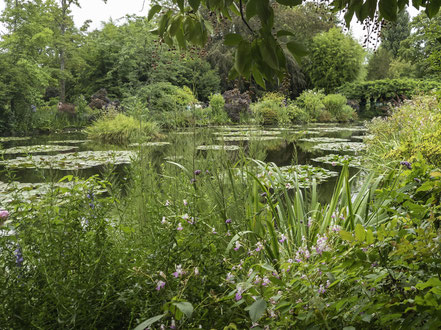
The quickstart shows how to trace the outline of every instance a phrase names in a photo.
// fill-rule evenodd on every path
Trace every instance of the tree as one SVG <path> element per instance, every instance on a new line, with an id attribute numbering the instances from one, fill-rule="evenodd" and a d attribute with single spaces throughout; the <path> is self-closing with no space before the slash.
<path id="1" fill-rule="evenodd" d="M 386 26 L 382 28 L 381 33 L 381 44 L 384 49 L 390 52 L 395 59 L 397 57 L 401 42 L 410 36 L 411 29 L 410 26 L 410 19 L 407 10 L 403 10 L 398 16 L 396 22 L 389 22 Z"/>
<path id="2" fill-rule="evenodd" d="M 381 45 L 376 52 L 372 54 L 369 60 L 367 70 L 368 70 L 367 75 L 367 80 L 377 80 L 384 79 L 389 77 L 389 70 L 393 57 L 391 52 Z"/>
<path id="3" fill-rule="evenodd" d="M 313 84 L 317 88 L 322 88 L 327 92 L 331 92 L 337 87 L 347 82 L 351 82 L 357 79 L 360 73 L 363 57 L 363 49 L 356 41 L 349 36 L 344 35 L 338 28 L 334 28 L 329 31 L 315 36 L 312 41 L 309 56 L 309 63 L 307 69 L 308 74 Z"/>
<path id="4" fill-rule="evenodd" d="M 302 0 L 227 0 L 223 1 L 203 0 L 169 0 L 170 6 L 157 4 L 152 5 L 148 15 L 149 20 L 161 11 L 157 32 L 168 45 L 178 44 L 182 48 L 187 48 L 187 42 L 204 47 L 213 28 L 200 12 L 207 9 L 220 19 L 224 18 L 239 17 L 251 34 L 247 36 L 237 33 L 229 33 L 223 36 L 226 45 L 235 47 L 235 62 L 230 74 L 231 79 L 241 75 L 248 79 L 252 78 L 263 87 L 268 83 L 283 79 L 287 64 L 287 52 L 297 59 L 307 54 L 306 49 L 295 39 L 293 34 L 290 30 L 275 29 L 275 6 L 296 6 L 302 3 Z M 332 2 L 332 10 L 345 11 L 344 18 L 348 26 L 354 15 L 361 21 L 378 18 L 396 22 L 398 13 L 402 11 L 409 1 L 395 0 L 376 0 L 366 1 L 340 0 Z M 441 0 L 428 0 L 423 3 L 419 1 L 412 4 L 417 8 L 424 7 L 429 17 L 434 17 L 441 7 Z M 256 21 L 257 29 L 250 24 L 252 20 Z"/>

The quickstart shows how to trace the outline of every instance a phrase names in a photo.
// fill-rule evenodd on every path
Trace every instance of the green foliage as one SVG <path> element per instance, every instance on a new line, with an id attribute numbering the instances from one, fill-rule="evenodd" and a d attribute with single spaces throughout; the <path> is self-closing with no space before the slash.
<path id="1" fill-rule="evenodd" d="M 273 93 L 266 93 L 262 99 L 255 103 L 251 104 L 251 110 L 256 118 L 257 122 L 266 125 L 285 125 L 290 124 L 291 120 L 289 112 L 289 109 L 286 105 L 284 96 L 279 94 Z"/>
<path id="2" fill-rule="evenodd" d="M 324 108 L 323 100 L 325 96 L 321 91 L 305 90 L 296 100 L 296 104 L 301 108 L 305 109 L 309 117 L 313 120 L 317 120 Z"/>
<path id="3" fill-rule="evenodd" d="M 356 41 L 349 36 L 344 35 L 338 28 L 334 28 L 326 32 L 315 36 L 311 44 L 308 59 L 307 72 L 315 88 L 323 89 L 327 92 L 332 92 L 338 87 L 345 83 L 354 81 L 359 77 L 363 58 L 363 49 Z"/>
<path id="4" fill-rule="evenodd" d="M 346 97 L 340 94 L 329 94 L 324 97 L 322 101 L 325 108 L 331 115 L 333 120 L 341 122 L 347 122 L 356 119 L 356 113 L 354 109 L 348 105 L 347 106 L 347 101 Z"/>
<path id="5" fill-rule="evenodd" d="M 394 110 L 391 116 L 385 119 L 376 118 L 370 123 L 369 128 L 374 135 L 373 139 L 367 141 L 369 154 L 379 159 L 393 160 L 398 161 L 400 160 L 413 161 L 419 153 L 428 163 L 438 166 L 441 164 L 441 136 L 440 132 L 441 122 L 441 110 L 438 102 L 434 96 L 425 96 L 423 97 L 416 97 L 411 101 L 406 103 Z"/>
<path id="6" fill-rule="evenodd" d="M 399 13 L 396 21 L 387 23 L 381 30 L 381 47 L 384 47 L 385 50 L 389 51 L 394 58 L 397 58 L 399 51 L 401 42 L 410 36 L 411 32 L 409 15 L 406 9 L 405 9 Z"/>
<path id="7" fill-rule="evenodd" d="M 390 69 L 392 58 L 392 53 L 385 48 L 380 46 L 380 48 L 373 54 L 371 56 L 368 63 L 367 70 L 367 75 L 366 80 L 378 80 L 388 78 L 390 77 L 389 71 Z"/>
<path id="8" fill-rule="evenodd" d="M 125 144 L 140 140 L 148 140 L 156 136 L 159 130 L 157 124 L 153 122 L 140 120 L 121 114 L 108 113 L 107 115 L 103 116 L 96 121 L 91 126 L 87 127 L 85 131 L 90 139 L 98 141 L 102 143 L 119 144 Z"/>
<path id="9" fill-rule="evenodd" d="M 274 6 L 267 0 L 261 1 L 249 0 L 244 7 L 242 1 L 234 0 L 214 4 L 208 0 L 192 1 L 188 4 L 180 0 L 172 0 L 172 6 L 164 6 L 157 4 L 151 8 L 148 16 L 150 20 L 161 11 L 156 32 L 169 46 L 176 44 L 182 49 L 187 49 L 187 43 L 199 46 L 204 46 L 213 30 L 209 19 L 204 18 L 202 12 L 207 9 L 211 12 L 227 17 L 241 17 L 250 35 L 234 33 L 224 35 L 226 45 L 235 47 L 235 61 L 229 76 L 235 78 L 241 75 L 248 79 L 253 78 L 261 87 L 265 87 L 267 82 L 272 83 L 282 79 L 286 71 L 287 57 L 284 48 L 298 61 L 303 56 L 307 54 L 305 47 L 293 38 L 294 34 L 290 31 L 275 28 L 275 13 Z M 348 0 L 344 0 L 333 4 L 333 10 L 345 12 L 344 18 L 348 27 L 355 13 L 359 22 L 369 18 L 379 17 L 390 21 L 396 21 L 398 14 L 405 8 L 405 3 L 394 0 L 370 1 L 363 3 L 359 2 L 355 4 Z M 441 4 L 436 0 L 414 4 L 415 7 L 425 6 L 427 14 L 432 17 L 438 13 Z M 285 6 L 295 6 L 300 5 L 302 1 L 278 0 L 278 4 Z M 348 80 L 353 80 L 351 72 Z M 327 88 L 325 84 L 316 86 Z M 253 25 L 254 19 L 257 23 L 257 27 Z M 197 13 L 194 15 L 187 15 L 190 13 Z M 335 77 L 328 77 L 329 81 Z"/>

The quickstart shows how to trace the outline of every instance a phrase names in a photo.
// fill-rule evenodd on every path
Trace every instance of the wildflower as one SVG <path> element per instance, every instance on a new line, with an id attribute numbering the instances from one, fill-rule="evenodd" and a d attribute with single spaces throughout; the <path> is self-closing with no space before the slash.
<path id="1" fill-rule="evenodd" d="M 279 241 L 280 243 L 284 243 L 282 242 L 286 241 L 287 237 L 283 234 L 281 234 L 281 239 Z"/>
<path id="2" fill-rule="evenodd" d="M 16 263 L 17 267 L 22 267 L 22 265 L 24 260 L 20 246 L 18 245 L 17 249 L 14 252 L 14 254 L 16 258 Z"/>
<path id="3" fill-rule="evenodd" d="M 198 267 L 195 267 L 194 272 L 195 276 L 198 276 L 199 275 L 199 271 Z"/>
<path id="4" fill-rule="evenodd" d="M 213 227 L 212 230 L 212 234 L 217 234 L 215 227 Z"/>
<path id="5" fill-rule="evenodd" d="M 335 225 L 331 227 L 331 230 L 334 232 L 339 232 L 341 229 L 341 227 L 337 225 Z"/>
<path id="6" fill-rule="evenodd" d="M 231 223 L 233 221 L 230 219 L 226 219 L 225 222 L 227 224 Z"/>
<path id="7" fill-rule="evenodd" d="M 261 242 L 257 242 L 256 245 L 256 249 L 254 250 L 258 252 L 260 251 L 264 248 L 263 244 Z"/>
<path id="8" fill-rule="evenodd" d="M 290 183 L 286 183 L 285 185 L 286 189 L 292 189 L 292 187 Z"/>
<path id="9" fill-rule="evenodd" d="M 191 219 L 186 221 L 188 222 L 188 223 L 192 225 L 196 224 L 195 223 L 195 221 L 194 217 L 191 217 Z"/>
<path id="10" fill-rule="evenodd" d="M 329 246 L 327 244 L 327 239 L 326 235 L 324 235 L 321 237 L 318 233 L 317 235 L 317 241 L 315 249 L 316 249 L 317 254 L 322 254 L 322 252 L 327 251 L 329 250 Z"/>
<path id="11" fill-rule="evenodd" d="M 173 274 L 174 277 L 177 278 L 184 274 L 185 273 L 183 269 L 182 271 L 182 266 L 180 265 L 175 265 L 175 268 L 176 270 Z"/>
<path id="12" fill-rule="evenodd" d="M 402 165 L 406 167 L 410 170 L 412 169 L 412 167 L 411 163 L 410 163 L 406 161 L 402 161 L 401 160 L 400 165 Z"/>
<path id="13" fill-rule="evenodd" d="M 244 292 L 242 288 L 240 287 L 238 287 L 237 290 L 235 297 L 235 300 L 238 301 L 242 299 L 242 293 Z"/>
<path id="14" fill-rule="evenodd" d="M 237 251 L 239 250 L 242 245 L 241 244 L 239 241 L 236 241 L 234 250 Z"/>
<path id="15" fill-rule="evenodd" d="M 189 219 L 189 215 L 187 213 L 183 215 L 180 217 L 184 220 L 188 220 Z"/>
<path id="16" fill-rule="evenodd" d="M 166 276 L 164 272 L 162 271 L 160 271 L 159 274 L 162 278 L 166 279 Z"/>
<path id="17" fill-rule="evenodd" d="M 421 179 L 417 178 L 414 178 L 414 181 L 418 183 L 421 183 Z"/>
<path id="18" fill-rule="evenodd" d="M 337 165 L 336 162 L 332 162 L 331 164 L 332 166 L 336 166 Z"/>
<path id="19" fill-rule="evenodd" d="M 180 223 L 178 223 L 178 227 L 176 228 L 178 231 L 182 231 L 183 229 L 182 224 Z"/>
<path id="20" fill-rule="evenodd" d="M 307 226 L 310 227 L 311 227 L 313 220 L 310 216 L 308 219 L 308 221 Z"/>
<path id="21" fill-rule="evenodd" d="M 0 221 L 3 221 L 1 220 L 5 221 L 9 216 L 9 212 L 6 210 L 0 210 Z"/>
<path id="22" fill-rule="evenodd" d="M 264 286 L 266 286 L 270 284 L 271 282 L 268 277 L 265 276 L 263 279 L 262 284 Z"/>
<path id="23" fill-rule="evenodd" d="M 188 204 L 187 200 L 185 198 L 183 201 L 184 206 L 187 206 Z"/>
<path id="24" fill-rule="evenodd" d="M 196 183 L 196 179 L 194 178 L 193 177 L 190 181 L 191 185 L 192 184 Z"/>
<path id="25" fill-rule="evenodd" d="M 226 236 L 231 236 L 231 234 L 229 230 L 228 230 L 226 234 Z"/>
<path id="26" fill-rule="evenodd" d="M 330 285 L 331 284 L 329 280 L 327 280 L 326 283 L 326 287 L 327 289 Z"/>
<path id="27" fill-rule="evenodd" d="M 230 283 L 234 283 L 234 275 L 231 274 L 231 272 L 229 272 L 226 277 L 226 281 Z"/>
<path id="28" fill-rule="evenodd" d="M 205 173 L 208 174 L 210 173 L 209 170 L 206 170 Z"/>
<path id="29" fill-rule="evenodd" d="M 267 193 L 265 192 L 264 192 L 259 195 L 262 197 L 267 197 Z"/>
<path id="30" fill-rule="evenodd" d="M 201 174 L 202 171 L 200 170 L 195 170 L 194 172 L 194 176 L 195 174 L 196 176 Z"/>
<path id="31" fill-rule="evenodd" d="M 170 329 L 176 329 L 175 321 L 173 318 L 171 321 Z"/>
<path id="32" fill-rule="evenodd" d="M 260 283 L 262 280 L 260 277 L 261 276 L 256 275 L 254 280 L 254 284 L 256 284 L 256 285 Z"/>
<path id="33" fill-rule="evenodd" d="M 326 292 L 326 291 L 323 285 L 322 284 L 319 286 L 318 293 L 321 294 L 322 294 Z"/>
<path id="34" fill-rule="evenodd" d="M 164 288 L 166 283 L 164 281 L 160 280 L 157 282 L 156 290 L 159 291 L 163 288 Z"/>
<path id="35" fill-rule="evenodd" d="M 272 274 L 275 278 L 280 279 L 280 276 L 276 273 L 278 272 L 273 271 Z"/>
<path id="36" fill-rule="evenodd" d="M 250 277 L 251 276 L 253 272 L 253 268 L 250 268 L 248 273 L 248 277 Z"/>
<path id="37" fill-rule="evenodd" d="M 171 204 L 169 200 L 166 200 L 165 205 L 165 206 L 169 206 Z"/>
<path id="38" fill-rule="evenodd" d="M 164 224 L 162 225 L 167 224 L 166 218 L 167 217 L 163 216 L 161 222 L 161 224 Z"/>

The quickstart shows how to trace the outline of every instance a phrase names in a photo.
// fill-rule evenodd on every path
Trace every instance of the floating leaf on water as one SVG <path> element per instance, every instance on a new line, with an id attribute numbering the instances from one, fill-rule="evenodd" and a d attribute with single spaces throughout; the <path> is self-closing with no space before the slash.
<path id="1" fill-rule="evenodd" d="M 312 161 L 330 164 L 333 166 L 342 166 L 346 163 L 351 167 L 361 167 L 362 156 L 344 155 L 330 154 L 325 156 L 312 159 Z"/>
<path id="2" fill-rule="evenodd" d="M 320 143 L 324 143 L 343 142 L 348 142 L 351 140 L 340 138 L 321 137 L 314 137 L 310 138 L 302 138 L 298 140 L 304 142 Z"/>
<path id="3" fill-rule="evenodd" d="M 72 170 L 83 169 L 108 164 L 126 164 L 131 163 L 131 159 L 135 157 L 137 153 L 130 151 L 82 151 L 84 152 L 69 153 L 53 155 L 42 155 L 23 157 L 1 161 L 0 164 L 10 168 L 28 168 L 49 169 Z"/>
<path id="4" fill-rule="evenodd" d="M 0 150 L 0 154 L 21 154 L 36 153 L 57 152 L 70 151 L 78 148 L 79 147 L 71 146 L 48 145 L 33 145 L 31 146 L 19 146 L 3 150 Z"/>
<path id="5" fill-rule="evenodd" d="M 83 143 L 90 142 L 90 140 L 60 140 L 56 141 L 49 141 L 46 143 L 51 144 L 79 144 Z"/>
<path id="6" fill-rule="evenodd" d="M 352 139 L 363 140 L 369 140 L 374 138 L 374 135 L 360 135 L 362 136 L 354 135 L 356 136 L 351 136 Z"/>
<path id="7" fill-rule="evenodd" d="M 362 126 L 353 126 L 351 127 L 317 127 L 309 128 L 309 130 L 322 132 L 323 133 L 330 133 L 346 131 L 349 132 L 360 132 L 369 130 L 366 127 Z"/>
<path id="8" fill-rule="evenodd" d="M 28 140 L 32 137 L 0 137 L 0 142 L 18 141 L 21 141 Z"/>
<path id="9" fill-rule="evenodd" d="M 239 146 L 233 145 L 202 145 L 195 148 L 198 150 L 219 150 L 232 151 L 239 150 L 240 148 Z"/>
<path id="10" fill-rule="evenodd" d="M 322 143 L 314 146 L 313 148 L 315 149 L 329 151 L 345 151 L 356 152 L 364 150 L 367 146 L 363 143 L 357 142 L 338 142 L 334 143 Z"/>
<path id="11" fill-rule="evenodd" d="M 145 142 L 143 143 L 133 143 L 128 146 L 131 147 L 140 147 L 138 146 L 147 147 L 164 146 L 172 144 L 169 142 Z"/>
<path id="12" fill-rule="evenodd" d="M 278 140 L 282 139 L 281 137 L 269 136 L 222 136 L 224 137 L 220 137 L 216 138 L 216 140 L 221 141 L 263 141 L 274 140 Z"/>
<path id="13" fill-rule="evenodd" d="M 284 187 L 288 189 L 294 189 L 297 175 L 297 181 L 300 187 L 307 187 L 311 185 L 314 179 L 318 184 L 330 178 L 338 175 L 338 172 L 330 171 L 320 167 L 316 167 L 309 165 L 297 165 L 280 167 L 276 168 L 271 164 L 265 165 L 265 171 L 258 174 L 257 176 L 265 185 L 273 187 Z"/>
<path id="14" fill-rule="evenodd" d="M 227 132 L 217 132 L 213 133 L 214 135 L 225 136 L 265 136 L 278 135 L 282 133 L 281 131 L 270 131 L 258 130 L 254 130 L 252 131 L 247 131 Z"/>

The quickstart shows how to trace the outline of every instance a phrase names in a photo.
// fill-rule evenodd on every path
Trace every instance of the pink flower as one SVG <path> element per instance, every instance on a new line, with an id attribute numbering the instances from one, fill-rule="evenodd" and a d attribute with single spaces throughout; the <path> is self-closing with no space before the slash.
<path id="1" fill-rule="evenodd" d="M 157 283 L 156 290 L 158 291 L 165 287 L 166 283 L 163 281 L 159 280 Z"/>
<path id="2" fill-rule="evenodd" d="M 241 244 L 239 241 L 236 241 L 234 250 L 237 251 L 239 250 L 242 245 Z"/>
<path id="3" fill-rule="evenodd" d="M 173 274 L 174 277 L 177 278 L 184 274 L 185 273 L 182 269 L 182 266 L 180 265 L 175 265 L 175 267 L 176 271 Z"/>
<path id="4" fill-rule="evenodd" d="M 281 234 L 281 239 L 279 241 L 280 243 L 284 243 L 282 242 L 286 241 L 287 237 L 283 234 Z"/>
<path id="5" fill-rule="evenodd" d="M 254 250 L 258 252 L 260 251 L 264 248 L 263 244 L 261 242 L 257 242 L 256 245 L 256 249 Z"/>
<path id="6" fill-rule="evenodd" d="M 0 210 L 0 219 L 5 220 L 9 217 L 9 212 L 6 210 Z"/>
<path id="7" fill-rule="evenodd" d="M 269 278 L 265 276 L 263 279 L 262 284 L 264 286 L 266 286 L 270 284 L 271 283 L 269 279 L 267 279 Z"/>
<path id="8" fill-rule="evenodd" d="M 182 225 L 183 224 L 179 223 L 178 224 L 177 230 L 180 231 L 184 230 L 183 229 Z"/>
<path id="9" fill-rule="evenodd" d="M 187 206 L 188 204 L 187 200 L 185 198 L 183 201 L 184 206 Z"/>

